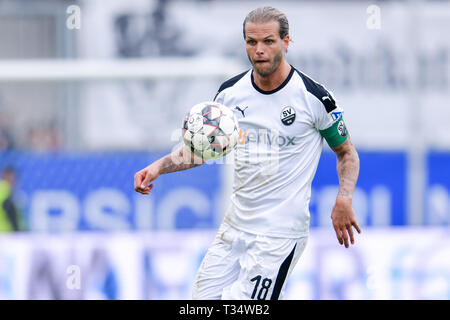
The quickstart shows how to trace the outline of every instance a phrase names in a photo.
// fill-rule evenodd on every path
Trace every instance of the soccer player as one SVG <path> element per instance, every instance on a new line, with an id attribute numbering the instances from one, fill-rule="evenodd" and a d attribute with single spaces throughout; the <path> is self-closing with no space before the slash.
<path id="1" fill-rule="evenodd" d="M 315 174 L 325 139 L 337 156 L 337 171 L 339 179 L 339 189 L 331 217 L 338 242 L 347 248 L 354 243 L 353 227 L 360 233 L 352 206 L 352 197 L 359 172 L 359 159 L 343 120 L 343 110 L 336 103 L 331 93 L 322 86 L 286 62 L 286 54 L 290 40 L 288 19 L 281 11 L 270 7 L 262 7 L 254 10 L 248 14 L 243 23 L 243 30 L 247 54 L 253 68 L 234 77 L 222 84 L 214 100 L 232 108 L 238 118 L 241 131 L 235 155 L 233 192 L 224 219 L 212 244 L 202 262 L 195 281 L 193 291 L 193 299 L 279 299 L 285 282 L 306 246 L 309 229 L 309 205 L 312 181 Z M 183 148 L 158 160 L 135 174 L 135 190 L 147 195 L 153 187 L 150 183 L 161 174 L 183 170 L 198 166 L 204 162 Z"/>

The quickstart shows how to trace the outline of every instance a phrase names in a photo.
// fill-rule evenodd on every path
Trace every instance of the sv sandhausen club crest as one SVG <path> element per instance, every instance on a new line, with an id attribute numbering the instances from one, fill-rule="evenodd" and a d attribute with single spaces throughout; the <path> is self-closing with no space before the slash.
<path id="1" fill-rule="evenodd" d="M 296 113 L 294 107 L 288 106 L 284 108 L 283 108 L 282 112 L 281 110 L 280 118 L 283 124 L 287 126 L 291 125 L 295 120 L 296 116 Z"/>
<path id="2" fill-rule="evenodd" d="M 342 135 L 340 136 L 345 137 L 347 134 L 347 130 L 343 120 L 341 120 L 338 124 L 337 128 L 339 135 Z"/>

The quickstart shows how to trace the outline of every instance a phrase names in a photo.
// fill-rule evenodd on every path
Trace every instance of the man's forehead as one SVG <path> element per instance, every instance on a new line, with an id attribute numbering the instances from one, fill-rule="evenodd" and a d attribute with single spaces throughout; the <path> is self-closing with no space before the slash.
<path id="1" fill-rule="evenodd" d="M 278 21 L 274 20 L 271 20 L 267 22 L 252 22 L 250 21 L 246 22 L 245 28 L 245 32 L 246 36 L 254 38 L 259 37 L 267 37 L 271 35 L 275 36 L 279 35 L 279 29 L 280 27 Z"/>

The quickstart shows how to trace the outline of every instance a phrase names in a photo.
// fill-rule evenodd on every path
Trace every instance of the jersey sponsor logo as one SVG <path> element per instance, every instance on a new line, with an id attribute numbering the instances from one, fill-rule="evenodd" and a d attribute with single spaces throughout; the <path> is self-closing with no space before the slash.
<path id="1" fill-rule="evenodd" d="M 247 132 L 241 129 L 240 128 L 238 143 L 242 145 L 251 142 L 259 144 L 264 144 L 269 146 L 276 145 L 280 147 L 288 146 L 292 145 L 296 145 L 296 136 L 281 136 L 277 134 L 272 133 L 265 129 L 259 130 L 261 131 L 255 130 L 250 130 Z"/>
<path id="2" fill-rule="evenodd" d="M 241 129 L 240 129 L 238 141 L 238 144 L 245 144 L 247 140 L 247 132 L 246 132 Z"/>
<path id="3" fill-rule="evenodd" d="M 345 124 L 343 120 L 341 120 L 338 124 L 337 128 L 339 135 L 342 135 L 340 136 L 345 137 L 347 134 L 347 130 Z"/>
<path id="4" fill-rule="evenodd" d="M 240 106 L 236 106 L 235 109 L 236 110 L 240 112 L 241 112 L 242 116 L 245 117 L 245 112 L 244 114 L 245 110 L 249 107 L 247 105 L 246 107 L 242 109 Z"/>
<path id="5" fill-rule="evenodd" d="M 290 106 L 287 106 L 281 111 L 280 118 L 283 124 L 287 126 L 291 125 L 295 120 L 296 116 L 296 113 L 294 108 Z"/>

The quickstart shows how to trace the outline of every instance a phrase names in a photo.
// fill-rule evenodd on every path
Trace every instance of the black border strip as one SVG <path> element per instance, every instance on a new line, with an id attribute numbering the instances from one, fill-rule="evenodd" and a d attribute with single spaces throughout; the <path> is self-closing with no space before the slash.
<path id="1" fill-rule="evenodd" d="M 149 306 L 153 314 L 161 313 L 163 319 L 195 320 L 202 319 L 242 319 L 248 320 L 257 319 L 289 319 L 300 310 L 306 314 L 315 314 L 336 317 L 336 310 L 369 310 L 371 315 L 381 318 L 386 317 L 386 309 L 391 317 L 401 319 L 430 316 L 430 309 L 438 313 L 440 309 L 444 315 L 448 308 L 448 300 L 349 300 L 345 301 L 333 300 L 323 300 L 319 301 L 309 300 L 246 301 L 228 300 L 112 300 L 108 301 L 102 300 L 65 300 L 61 301 L 51 300 L 0 300 L 0 306 L 4 312 L 9 310 L 14 311 L 20 310 L 22 314 L 28 314 L 32 317 L 42 310 L 43 315 L 50 309 L 56 314 L 66 314 L 68 309 L 74 317 L 86 318 L 86 308 L 90 309 L 88 314 L 99 319 L 107 317 L 116 318 L 120 314 L 126 317 L 132 309 L 135 313 L 148 313 Z M 209 318 L 204 314 L 182 314 L 187 306 L 195 308 L 213 307 L 213 311 Z M 252 305 L 254 311 L 258 310 L 261 312 L 238 312 Z M 261 306 L 257 310 L 255 306 Z"/>
<path id="2" fill-rule="evenodd" d="M 301 78 L 308 92 L 315 96 L 324 106 L 328 114 L 337 108 L 335 100 L 325 87 L 304 74 L 298 70 L 296 71 Z M 324 97 L 328 97 L 328 99 L 322 100 Z"/>
<path id="3" fill-rule="evenodd" d="M 247 70 L 238 75 L 233 77 L 234 78 L 229 79 L 226 81 L 220 86 L 218 91 L 214 97 L 213 101 L 215 101 L 220 92 L 221 92 L 226 89 L 233 86 L 235 84 L 249 72 L 249 70 Z"/>
<path id="4" fill-rule="evenodd" d="M 291 252 L 281 265 L 277 276 L 272 294 L 270 300 L 278 300 L 284 283 L 287 276 L 288 271 L 293 258 L 296 246 L 297 245 L 295 245 Z"/>

